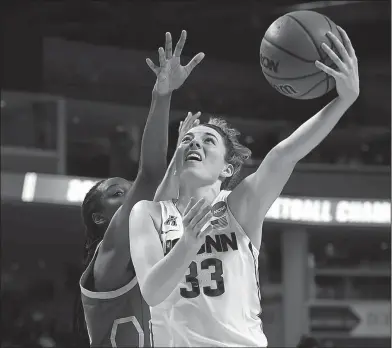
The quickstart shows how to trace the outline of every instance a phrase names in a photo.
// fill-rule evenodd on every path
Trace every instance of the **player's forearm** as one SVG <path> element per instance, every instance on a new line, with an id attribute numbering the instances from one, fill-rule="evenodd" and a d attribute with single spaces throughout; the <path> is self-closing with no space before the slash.
<path id="1" fill-rule="evenodd" d="M 150 177 L 157 177 L 162 178 L 166 169 L 167 163 L 168 131 L 171 96 L 171 93 L 163 96 L 158 95 L 154 89 L 152 93 L 152 100 L 141 143 L 141 151 L 139 171 Z"/>
<path id="2" fill-rule="evenodd" d="M 154 201 L 163 201 L 173 199 L 178 197 L 179 186 L 178 183 L 178 179 L 175 174 L 176 169 L 175 162 L 175 153 L 171 161 L 163 179 L 156 192 L 154 199 Z"/>
<path id="3" fill-rule="evenodd" d="M 195 247 L 189 247 L 181 237 L 172 250 L 162 259 L 153 266 L 145 277 L 141 289 L 143 296 L 148 304 L 153 307 L 158 305 L 168 298 L 169 296 L 182 280 L 187 271 L 188 267 L 195 257 L 199 248 Z"/>
<path id="4" fill-rule="evenodd" d="M 296 163 L 310 153 L 333 129 L 344 114 L 352 104 L 352 103 L 338 97 L 337 97 L 323 108 L 315 115 L 303 124 L 287 138 L 278 144 L 272 151 L 276 150 L 279 151 L 279 156 L 280 160 L 286 160 L 289 162 Z"/>

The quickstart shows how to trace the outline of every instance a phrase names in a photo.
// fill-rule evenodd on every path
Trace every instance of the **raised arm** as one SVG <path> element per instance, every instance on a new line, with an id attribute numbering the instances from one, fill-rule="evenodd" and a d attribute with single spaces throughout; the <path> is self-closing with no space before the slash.
<path id="1" fill-rule="evenodd" d="M 167 157 L 169 113 L 171 97 L 172 92 L 183 84 L 196 65 L 203 59 L 204 55 L 200 53 L 193 58 L 187 66 L 180 66 L 180 55 L 186 39 L 186 32 L 183 31 L 175 49 L 174 55 L 172 55 L 172 39 L 170 33 L 166 33 L 165 51 L 161 46 L 158 51 L 160 66 L 155 66 L 150 59 L 145 60 L 157 76 L 157 78 L 152 95 L 152 101 L 141 144 L 141 157 L 137 176 L 132 187 L 126 195 L 123 205 L 114 216 L 106 232 L 94 266 L 94 273 L 95 285 L 98 291 L 108 291 L 123 285 L 131 279 L 124 277 L 128 272 L 130 258 L 129 249 L 128 218 L 132 208 L 140 200 L 152 200 L 159 183 L 165 173 Z"/>
<path id="2" fill-rule="evenodd" d="M 132 210 L 129 221 L 130 245 L 133 263 L 135 268 L 138 281 L 143 296 L 146 302 L 151 306 L 157 306 L 167 298 L 173 291 L 183 278 L 189 265 L 192 261 L 203 243 L 206 234 L 210 233 L 212 229 L 211 225 L 204 229 L 203 228 L 210 219 L 212 215 L 210 205 L 203 208 L 204 200 L 201 200 L 195 204 L 192 198 L 184 212 L 184 217 L 183 221 L 184 229 L 184 233 L 171 251 L 165 257 L 159 237 L 159 223 L 153 218 L 160 215 L 160 208 L 157 203 L 144 201 L 137 203 Z"/>
<path id="3" fill-rule="evenodd" d="M 344 30 L 338 27 L 343 39 L 343 44 L 331 33 L 327 33 L 339 51 L 340 58 L 324 43 L 322 47 L 340 70 L 338 72 L 317 61 L 316 66 L 335 79 L 338 96 L 315 115 L 298 128 L 295 132 L 272 149 L 267 155 L 255 173 L 244 179 L 231 193 L 228 197 L 228 204 L 233 214 L 242 226 L 254 245 L 259 248 L 262 239 L 261 227 L 265 216 L 272 204 L 280 194 L 289 178 L 297 162 L 303 158 L 321 142 L 332 130 L 347 110 L 359 96 L 359 86 L 358 65 L 354 50 L 348 37 Z"/>
<path id="4" fill-rule="evenodd" d="M 178 179 L 176 173 L 176 161 L 175 163 L 176 156 L 175 152 L 171 160 L 168 168 L 165 174 L 164 178 L 158 188 L 154 197 L 154 201 L 163 201 L 178 198 L 179 186 Z M 188 131 L 192 128 L 197 126 L 200 122 L 199 118 L 201 114 L 200 112 L 193 114 L 189 111 L 184 121 L 180 121 L 178 140 L 176 146 L 176 152 L 179 145 L 182 139 Z"/>

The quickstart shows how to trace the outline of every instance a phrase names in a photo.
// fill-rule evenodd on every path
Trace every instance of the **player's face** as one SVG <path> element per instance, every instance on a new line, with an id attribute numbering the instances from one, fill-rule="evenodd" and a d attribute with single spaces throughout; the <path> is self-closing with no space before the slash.
<path id="1" fill-rule="evenodd" d="M 202 125 L 192 128 L 184 137 L 179 145 L 177 156 L 179 156 L 177 164 L 180 175 L 180 179 L 185 181 L 190 179 L 200 181 L 200 184 L 204 185 L 212 184 L 218 180 L 222 175 L 222 173 L 227 165 L 225 161 L 226 148 L 223 137 L 214 129 Z"/>
<path id="2" fill-rule="evenodd" d="M 105 181 L 101 184 L 99 188 L 102 193 L 102 197 L 101 197 L 103 209 L 102 214 L 106 219 L 111 220 L 114 214 L 123 203 L 125 198 L 126 193 L 131 189 L 132 184 L 128 181 L 122 178 L 116 178 L 110 178 Z"/>

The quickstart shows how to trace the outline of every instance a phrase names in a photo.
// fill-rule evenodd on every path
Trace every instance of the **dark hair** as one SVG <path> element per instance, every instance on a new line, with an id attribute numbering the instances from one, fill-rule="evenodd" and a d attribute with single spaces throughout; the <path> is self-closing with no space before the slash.
<path id="1" fill-rule="evenodd" d="M 82 204 L 82 217 L 85 227 L 85 240 L 83 256 L 83 270 L 85 270 L 91 261 L 97 246 L 104 236 L 108 224 L 97 225 L 93 220 L 92 213 L 100 212 L 102 208 L 101 193 L 97 188 L 106 180 L 101 180 L 94 185 L 87 193 Z M 77 337 L 78 345 L 85 345 L 89 346 L 88 339 L 88 335 L 85 320 L 83 307 L 81 299 L 80 288 L 78 283 L 77 290 L 77 295 L 75 299 L 73 325 L 73 331 L 76 337 Z"/>
<path id="2" fill-rule="evenodd" d="M 300 341 L 296 347 L 297 348 L 315 348 L 319 347 L 319 344 L 317 340 L 313 337 L 305 335 L 303 335 L 300 340 Z"/>
<path id="3" fill-rule="evenodd" d="M 251 150 L 239 143 L 238 137 L 241 133 L 236 129 L 231 127 L 224 119 L 213 117 L 211 117 L 208 123 L 202 125 L 212 128 L 217 131 L 221 135 L 224 140 L 227 149 L 225 158 L 226 162 L 232 165 L 234 169 L 233 175 L 230 177 L 224 179 L 221 186 L 223 190 L 227 189 L 231 189 L 237 185 L 240 176 L 240 172 L 242 167 L 244 163 L 251 155 Z"/>

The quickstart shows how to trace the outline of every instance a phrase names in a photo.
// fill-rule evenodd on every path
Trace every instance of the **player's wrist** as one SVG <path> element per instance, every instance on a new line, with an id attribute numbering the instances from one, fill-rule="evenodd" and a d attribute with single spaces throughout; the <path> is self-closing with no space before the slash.
<path id="1" fill-rule="evenodd" d="M 167 98 L 171 97 L 173 91 L 163 91 L 159 89 L 157 84 L 156 82 L 152 91 L 153 96 L 162 98 L 167 97 Z"/>
<path id="2" fill-rule="evenodd" d="M 189 255 L 194 256 L 200 249 L 202 243 L 197 241 L 192 238 L 191 238 L 184 233 L 178 242 L 181 246 L 186 251 L 187 255 Z"/>

